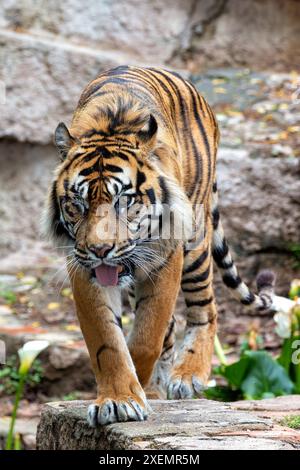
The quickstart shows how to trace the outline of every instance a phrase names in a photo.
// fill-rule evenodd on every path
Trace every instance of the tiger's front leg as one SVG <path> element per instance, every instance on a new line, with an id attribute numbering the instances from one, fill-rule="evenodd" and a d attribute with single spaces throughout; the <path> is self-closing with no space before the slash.
<path id="1" fill-rule="evenodd" d="M 104 288 L 99 287 L 90 280 L 88 274 L 82 270 L 78 270 L 74 275 L 70 275 L 79 321 L 88 349 L 98 388 L 98 396 L 94 403 L 88 407 L 88 421 L 91 426 L 102 425 L 109 423 L 132 420 L 141 421 L 147 418 L 147 403 L 144 392 L 138 380 L 132 360 L 129 353 L 121 327 L 121 298 L 119 289 L 114 287 Z"/>
<path id="2" fill-rule="evenodd" d="M 142 386 L 146 388 L 149 383 L 156 361 L 160 358 L 163 348 L 165 336 L 171 322 L 180 286 L 181 275 L 183 259 L 182 247 L 178 247 L 171 255 L 163 266 L 147 279 L 137 285 L 136 290 L 136 313 L 134 326 L 128 344 L 131 355 L 134 362 L 138 377 Z"/>

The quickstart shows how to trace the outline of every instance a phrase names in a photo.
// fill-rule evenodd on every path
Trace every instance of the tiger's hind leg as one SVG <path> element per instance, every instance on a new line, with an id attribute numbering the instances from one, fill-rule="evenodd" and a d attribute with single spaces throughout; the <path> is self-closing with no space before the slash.
<path id="1" fill-rule="evenodd" d="M 155 366 L 151 379 L 150 383 L 145 390 L 147 398 L 152 399 L 167 399 L 167 388 L 169 383 L 171 370 L 174 362 L 175 354 L 175 334 L 176 320 L 174 316 L 173 316 L 170 322 L 165 336 L 161 355 Z"/>
<path id="2" fill-rule="evenodd" d="M 172 371 L 168 391 L 168 397 L 173 399 L 190 398 L 201 394 L 206 385 L 210 375 L 212 358 L 216 328 L 217 311 L 213 293 L 212 280 L 212 263 L 210 237 L 208 232 L 200 247 L 192 251 L 185 252 L 184 266 L 182 280 L 181 284 L 186 304 L 186 317 L 187 321 L 184 339 Z"/>

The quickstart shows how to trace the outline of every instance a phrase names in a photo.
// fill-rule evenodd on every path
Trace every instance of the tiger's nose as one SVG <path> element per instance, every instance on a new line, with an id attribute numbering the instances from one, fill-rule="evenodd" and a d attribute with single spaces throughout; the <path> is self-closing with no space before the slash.
<path id="1" fill-rule="evenodd" d="M 90 245 L 89 248 L 89 250 L 95 254 L 97 256 L 103 258 L 106 256 L 111 249 L 112 247 L 108 245 Z"/>

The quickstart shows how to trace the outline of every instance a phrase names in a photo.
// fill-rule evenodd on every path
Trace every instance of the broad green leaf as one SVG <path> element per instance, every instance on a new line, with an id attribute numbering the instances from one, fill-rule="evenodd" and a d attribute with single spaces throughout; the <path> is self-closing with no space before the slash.
<path id="1" fill-rule="evenodd" d="M 244 395 L 248 399 L 260 399 L 271 394 L 275 396 L 294 393 L 294 385 L 283 367 L 274 360 L 269 354 L 264 351 L 249 351 L 244 354 L 250 360 L 245 377 L 241 385 L 241 389 Z"/>
<path id="2" fill-rule="evenodd" d="M 240 360 L 228 366 L 222 368 L 221 375 L 223 375 L 228 381 L 230 385 L 235 387 L 237 388 L 241 388 L 241 385 L 247 373 L 247 369 L 249 368 L 250 363 L 250 359 L 248 358 L 246 354 L 242 356 Z"/>

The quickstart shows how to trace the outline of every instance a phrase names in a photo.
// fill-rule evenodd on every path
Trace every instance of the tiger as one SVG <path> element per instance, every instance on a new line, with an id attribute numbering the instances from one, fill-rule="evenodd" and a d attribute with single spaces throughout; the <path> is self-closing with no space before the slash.
<path id="1" fill-rule="evenodd" d="M 69 128 L 61 121 L 56 128 L 54 138 L 60 157 L 46 202 L 45 231 L 54 243 L 66 250 L 67 267 L 79 322 L 88 350 L 97 385 L 97 398 L 88 408 L 87 419 L 90 426 L 104 425 L 115 422 L 146 420 L 151 410 L 148 398 L 183 399 L 202 396 L 209 380 L 217 325 L 217 310 L 213 287 L 213 261 L 221 272 L 223 282 L 244 306 L 267 311 L 272 303 L 275 277 L 272 271 L 262 271 L 257 278 L 257 294 L 252 292 L 240 277 L 225 237 L 219 211 L 216 172 L 216 159 L 220 136 L 216 118 L 211 108 L 192 83 L 175 72 L 155 67 L 120 66 L 103 72 L 86 86 L 81 95 Z M 175 346 L 176 321 L 174 315 L 176 300 L 181 290 L 184 298 L 186 327 L 183 340 L 177 352 Z M 135 316 L 131 332 L 126 339 L 122 327 L 122 294 L 127 291 Z M 125 237 L 119 237 L 119 231 L 102 229 L 113 218 L 130 228 Z M 196 211 L 202 213 L 195 230 L 184 229 L 178 237 L 173 229 L 184 226 L 196 218 Z M 155 216 L 153 234 L 149 229 L 149 213 Z M 169 236 L 161 236 L 166 223 L 170 226 Z M 163 218 L 168 206 L 174 216 Z"/>

